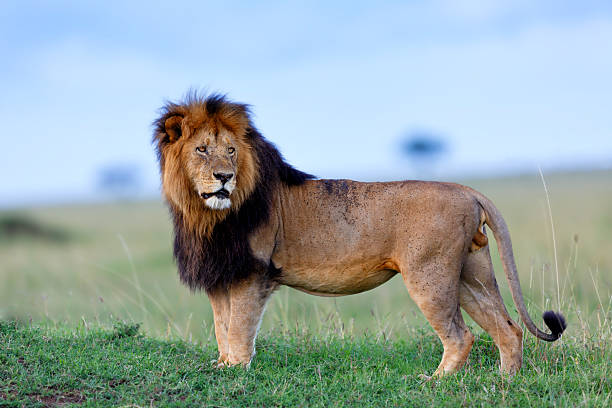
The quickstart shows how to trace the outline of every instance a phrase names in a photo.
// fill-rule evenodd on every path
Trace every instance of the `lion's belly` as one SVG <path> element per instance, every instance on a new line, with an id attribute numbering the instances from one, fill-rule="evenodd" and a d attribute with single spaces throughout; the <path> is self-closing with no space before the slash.
<path id="1" fill-rule="evenodd" d="M 397 273 L 396 267 L 394 263 L 390 261 L 385 261 L 371 269 L 364 270 L 363 267 L 331 267 L 319 266 L 318 268 L 296 269 L 283 270 L 279 279 L 280 283 L 311 294 L 322 296 L 340 296 L 354 294 L 366 291 L 374 288 L 386 282 Z"/>
<path id="2" fill-rule="evenodd" d="M 461 243 L 463 239 L 466 207 L 470 212 L 474 206 L 472 199 L 465 196 L 461 189 L 437 183 L 407 182 L 385 183 L 362 183 L 345 180 L 314 180 L 285 191 L 280 212 L 280 231 L 275 237 L 271 260 L 276 267 L 281 269 L 280 283 L 314 294 L 333 296 L 359 293 L 379 286 L 404 268 L 445 249 L 441 242 Z M 451 223 L 447 219 L 458 220 Z"/>

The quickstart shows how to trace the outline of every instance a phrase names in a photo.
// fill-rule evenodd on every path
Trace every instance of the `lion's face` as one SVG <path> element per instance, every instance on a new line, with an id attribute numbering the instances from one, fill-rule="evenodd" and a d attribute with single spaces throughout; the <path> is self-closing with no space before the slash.
<path id="1" fill-rule="evenodd" d="M 241 153 L 239 144 L 233 134 L 224 128 L 215 133 L 203 129 L 196 132 L 185 144 L 183 151 L 183 160 L 186 172 L 196 192 L 204 201 L 207 206 L 214 210 L 221 210 L 230 208 L 232 204 L 232 194 L 236 187 L 238 174 L 238 161 Z"/>
<path id="2" fill-rule="evenodd" d="M 156 131 L 154 137 L 160 159 L 162 184 L 165 197 L 172 206 L 180 211 L 189 225 L 199 229 L 204 234 L 209 234 L 215 223 L 225 218 L 230 211 L 239 209 L 252 192 L 259 179 L 258 172 L 258 160 L 247 134 L 250 126 L 247 109 L 244 105 L 230 103 L 219 97 L 200 99 L 195 98 L 183 105 L 169 104 L 164 108 L 165 112 L 156 122 Z"/>

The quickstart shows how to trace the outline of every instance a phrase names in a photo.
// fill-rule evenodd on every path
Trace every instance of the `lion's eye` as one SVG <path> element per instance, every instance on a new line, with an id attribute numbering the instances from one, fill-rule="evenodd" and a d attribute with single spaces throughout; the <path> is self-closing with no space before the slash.
<path id="1" fill-rule="evenodd" d="M 204 145 L 205 146 L 200 146 L 196 147 L 196 151 L 200 153 L 206 153 L 207 149 L 208 148 Z"/>
<path id="2" fill-rule="evenodd" d="M 228 150 L 229 154 L 233 154 L 235 152 L 235 148 L 231 147 L 229 147 Z"/>

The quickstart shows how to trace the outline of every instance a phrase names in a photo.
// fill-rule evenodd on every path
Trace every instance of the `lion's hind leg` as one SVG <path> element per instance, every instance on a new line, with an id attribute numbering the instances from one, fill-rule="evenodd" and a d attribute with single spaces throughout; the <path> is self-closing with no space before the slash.
<path id="1" fill-rule="evenodd" d="M 508 374 L 515 374 L 520 368 L 522 364 L 522 330 L 509 316 L 498 288 L 495 278 L 488 246 L 468 254 L 462 272 L 459 290 L 459 297 L 461 306 L 470 316 L 479 325 L 492 337 L 500 352 L 501 366 L 501 371 Z"/>
<path id="2" fill-rule="evenodd" d="M 466 362 L 474 341 L 474 337 L 465 324 L 459 307 L 458 290 L 460 265 L 444 265 L 434 261 L 418 268 L 403 268 L 402 275 L 409 294 L 421 310 L 440 339 L 444 348 L 442 359 L 433 376 L 439 377 L 459 370 Z"/>

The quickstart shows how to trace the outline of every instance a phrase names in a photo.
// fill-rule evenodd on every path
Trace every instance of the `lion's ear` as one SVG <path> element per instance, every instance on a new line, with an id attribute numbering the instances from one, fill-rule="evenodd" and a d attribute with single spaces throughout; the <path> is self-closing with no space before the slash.
<path id="1" fill-rule="evenodd" d="M 175 115 L 166 119 L 164 124 L 165 126 L 165 131 L 168 136 L 170 143 L 174 142 L 180 138 L 182 134 L 181 124 L 183 119 L 183 117 L 179 115 Z"/>

